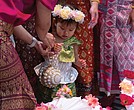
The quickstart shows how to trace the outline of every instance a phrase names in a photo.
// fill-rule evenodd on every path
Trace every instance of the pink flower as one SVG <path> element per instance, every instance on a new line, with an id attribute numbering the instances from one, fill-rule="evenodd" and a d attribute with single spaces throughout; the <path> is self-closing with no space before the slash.
<path id="1" fill-rule="evenodd" d="M 48 110 L 48 106 L 43 103 L 40 104 L 42 105 L 37 105 L 36 109 L 34 110 Z"/>
<path id="2" fill-rule="evenodd" d="M 111 108 L 110 107 L 106 107 L 106 110 L 111 110 Z"/>
<path id="3" fill-rule="evenodd" d="M 100 110 L 111 110 L 111 108 L 109 106 L 105 108 L 100 108 Z"/>
<path id="4" fill-rule="evenodd" d="M 37 106 L 35 110 L 48 110 L 48 107 L 46 106 Z"/>
<path id="5" fill-rule="evenodd" d="M 93 94 L 89 94 L 88 96 L 85 96 L 85 99 L 89 101 L 88 102 L 89 106 L 93 107 L 94 109 L 94 107 L 99 105 L 98 98 L 94 98 L 96 97 L 91 95 Z"/>
<path id="6" fill-rule="evenodd" d="M 56 94 L 57 97 L 59 97 L 63 96 L 68 95 L 72 96 L 72 92 L 70 88 L 69 89 L 67 85 L 63 85 L 63 87 L 58 90 Z"/>

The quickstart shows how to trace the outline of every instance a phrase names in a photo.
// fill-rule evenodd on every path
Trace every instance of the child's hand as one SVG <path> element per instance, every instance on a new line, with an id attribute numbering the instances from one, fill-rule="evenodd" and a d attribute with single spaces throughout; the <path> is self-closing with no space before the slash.
<path id="1" fill-rule="evenodd" d="M 54 48 L 54 52 L 56 52 L 57 53 L 61 51 L 63 43 L 55 43 Z"/>
<path id="2" fill-rule="evenodd" d="M 87 61 L 82 59 L 78 59 L 73 63 L 77 66 L 82 67 L 86 67 L 87 66 L 86 62 Z"/>
<path id="3" fill-rule="evenodd" d="M 39 41 L 37 41 L 37 43 L 35 45 L 36 50 L 44 57 L 45 56 L 51 56 L 55 54 L 52 50 L 51 52 L 50 49 L 45 45 L 43 45 L 43 42 Z"/>

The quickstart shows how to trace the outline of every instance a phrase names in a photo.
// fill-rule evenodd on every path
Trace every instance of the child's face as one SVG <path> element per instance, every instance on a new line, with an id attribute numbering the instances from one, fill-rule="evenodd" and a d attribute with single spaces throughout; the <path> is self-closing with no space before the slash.
<path id="1" fill-rule="evenodd" d="M 66 39 L 72 37 L 73 36 L 75 31 L 77 27 L 77 23 L 73 23 L 66 25 L 68 24 L 58 22 L 56 26 L 56 31 L 59 37 L 63 38 L 61 39 Z"/>

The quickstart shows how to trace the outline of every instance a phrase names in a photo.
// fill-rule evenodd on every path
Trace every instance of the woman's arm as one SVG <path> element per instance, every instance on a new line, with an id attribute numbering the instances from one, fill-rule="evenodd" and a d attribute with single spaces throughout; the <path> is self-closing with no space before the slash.
<path id="1" fill-rule="evenodd" d="M 51 23 L 51 10 L 46 7 L 38 0 L 37 1 L 37 8 L 36 17 L 36 21 L 35 19 L 36 23 L 35 22 L 36 26 L 36 28 L 35 26 L 38 35 L 41 41 L 50 48 L 54 47 L 55 38 L 54 37 L 48 38 L 46 38 L 46 35 L 49 29 L 50 29 Z"/>
<path id="2" fill-rule="evenodd" d="M 13 31 L 14 34 L 17 38 L 22 40 L 26 43 L 30 45 L 33 44 L 32 47 L 35 47 L 38 52 L 42 55 L 44 56 L 48 54 L 53 54 L 53 52 L 48 52 L 48 49 L 44 49 L 42 45 L 43 43 L 42 42 L 35 39 L 34 41 L 33 38 L 34 38 L 23 26 L 19 25 L 21 26 L 16 26 L 14 29 L 14 33 Z M 46 37 L 47 38 L 48 38 L 51 37 L 49 38 L 54 37 L 50 34 L 47 34 Z"/>
<path id="3" fill-rule="evenodd" d="M 13 32 L 16 37 L 24 41 L 25 43 L 30 44 L 32 43 L 33 36 L 28 32 L 26 31 L 28 30 L 24 30 L 26 29 L 22 26 L 21 25 L 14 27 L 14 32 Z"/>

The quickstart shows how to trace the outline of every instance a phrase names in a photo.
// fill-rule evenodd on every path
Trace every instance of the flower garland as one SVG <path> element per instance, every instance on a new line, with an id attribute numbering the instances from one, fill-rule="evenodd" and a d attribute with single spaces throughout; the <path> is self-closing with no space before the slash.
<path id="1" fill-rule="evenodd" d="M 87 97 L 86 95 L 84 99 L 80 99 L 81 101 L 81 103 L 87 103 L 91 108 L 88 109 L 92 110 L 111 110 L 111 108 L 110 107 L 102 108 L 99 102 L 98 101 L 98 97 L 97 99 L 94 95 L 93 97 L 92 94 L 89 94 Z M 67 85 L 63 85 L 63 87 L 58 90 L 56 94 L 57 98 L 55 99 L 59 98 L 57 99 L 61 100 L 59 99 L 65 97 L 68 98 L 72 97 L 72 92 L 70 88 L 69 89 Z M 42 102 L 39 106 L 38 104 L 35 110 L 65 110 L 61 107 L 57 107 L 56 103 L 53 104 L 50 102 L 45 104 L 43 103 Z M 70 96 L 71 97 L 66 97 L 66 96 Z M 57 103 L 59 102 L 58 100 Z M 74 106 L 76 106 L 75 104 Z"/>
<path id="2" fill-rule="evenodd" d="M 57 16 L 65 20 L 71 19 L 75 21 L 76 22 L 81 23 L 85 22 L 84 21 L 85 14 L 82 12 L 78 10 L 74 10 L 76 9 L 72 10 L 69 6 L 62 6 L 58 4 L 58 5 L 55 6 L 54 11 L 52 11 L 52 14 L 55 18 Z"/>
<path id="3" fill-rule="evenodd" d="M 121 104 L 125 106 L 127 110 L 134 110 L 134 72 L 128 70 L 124 70 L 123 73 L 125 76 L 125 77 L 121 83 L 119 85 L 120 89 L 121 87 L 121 92 L 120 96 Z"/>
<path id="4" fill-rule="evenodd" d="M 111 110 L 111 108 L 110 107 L 102 108 L 98 100 L 100 100 L 91 94 L 90 94 L 86 96 L 85 97 L 86 101 L 87 100 L 88 105 L 92 107 L 92 110 Z"/>

